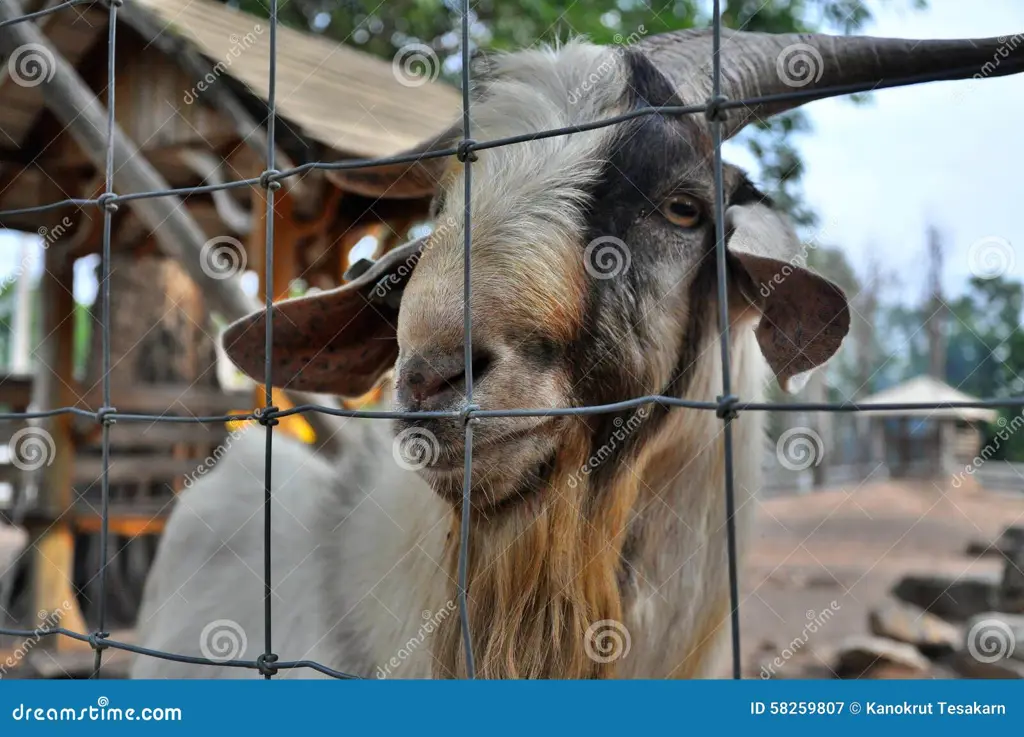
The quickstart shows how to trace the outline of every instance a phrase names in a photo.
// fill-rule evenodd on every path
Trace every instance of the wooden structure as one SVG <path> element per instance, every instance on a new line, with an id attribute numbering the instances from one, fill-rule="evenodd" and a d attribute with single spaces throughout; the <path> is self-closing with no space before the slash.
<path id="1" fill-rule="evenodd" d="M 207 0 L 127 0 L 118 13 L 115 96 L 117 192 L 128 193 L 136 181 L 178 188 L 255 177 L 266 169 L 269 42 L 268 22 Z M 68 198 L 96 198 L 103 190 L 102 154 L 78 117 L 99 121 L 106 105 L 107 9 L 101 3 L 62 11 L 0 31 L 0 54 L 39 34 L 56 70 L 53 78 L 27 82 L 11 74 L 6 62 L 0 72 L 0 211 L 31 207 Z M 278 30 L 276 169 L 312 162 L 391 155 L 443 130 L 459 112 L 459 94 L 440 83 L 406 87 L 395 78 L 390 64 L 326 40 L 282 27 Z M 99 529 L 99 429 L 95 423 L 64 415 L 42 423 L 55 448 L 52 461 L 18 483 L 35 491 L 31 504 L 22 504 L 17 515 L 30 534 L 30 544 L 14 577 L 19 625 L 32 627 L 36 614 L 74 605 L 61 624 L 82 632 L 93 628 L 91 585 L 99 558 L 95 547 L 83 561 L 82 542 Z M 266 191 L 256 187 L 187 196 L 179 206 L 157 211 L 150 199 L 122 204 L 112 216 L 113 258 L 177 257 L 198 286 L 174 305 L 213 334 L 209 313 L 220 309 L 229 320 L 248 304 L 234 282 L 207 279 L 192 260 L 203 240 L 230 244 L 259 279 L 259 297 L 265 292 Z M 275 195 L 274 298 L 282 298 L 298 286 L 329 288 L 341 282 L 352 247 L 367 235 L 376 238 L 378 254 L 403 238 L 411 226 L 427 218 L 427 201 L 372 200 L 339 190 L 316 170 L 286 181 Z M 103 404 L 99 385 L 74 374 L 74 263 L 100 250 L 104 225 L 100 208 L 60 209 L 0 218 L 0 227 L 38 233 L 44 239 L 45 267 L 41 288 L 43 342 L 34 347 L 35 375 L 0 380 L 0 402 L 12 409 L 71 406 L 97 411 Z M 111 536 L 118 548 L 107 551 L 113 571 L 130 541 L 158 533 L 182 478 L 228 436 L 229 428 L 186 424 L 114 425 L 111 429 Z M 230 392 L 197 377 L 211 372 L 197 357 L 185 379 L 141 384 L 113 383 L 112 405 L 120 411 L 185 416 L 221 414 L 263 404 L 251 391 Z M 120 592 L 123 606 L 109 608 L 119 625 L 129 625 L 136 592 Z M 53 6 L 54 0 L 22 0 L 13 15 Z M 146 571 L 133 570 L 123 578 L 135 587 Z M 52 645 L 72 649 L 82 645 L 60 637 Z M 120 295 L 111 292 L 115 316 Z M 81 106 L 66 104 L 76 94 Z"/>
<path id="2" fill-rule="evenodd" d="M 869 438 L 871 459 L 886 462 L 891 477 L 949 477 L 964 468 L 980 451 L 982 439 L 981 424 L 997 421 L 998 411 L 985 408 L 953 408 L 940 406 L 948 403 L 977 401 L 977 399 L 928 375 L 922 375 L 859 400 L 857 404 L 913 404 L 924 403 L 938 405 L 937 409 L 905 410 L 870 410 L 856 415 L 863 428 L 861 436 Z"/>

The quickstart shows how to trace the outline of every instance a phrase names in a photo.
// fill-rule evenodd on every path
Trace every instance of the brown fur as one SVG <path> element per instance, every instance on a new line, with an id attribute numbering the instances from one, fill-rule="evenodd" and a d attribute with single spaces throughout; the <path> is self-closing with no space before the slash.
<path id="1" fill-rule="evenodd" d="M 615 662 L 599 663 L 587 656 L 585 638 L 589 625 L 602 619 L 623 620 L 623 605 L 616 575 L 620 563 L 624 536 L 637 493 L 637 483 L 624 478 L 613 493 L 600 494 L 600 501 L 587 512 L 584 506 L 592 493 L 588 483 L 567 484 L 568 472 L 585 462 L 587 443 L 581 424 L 577 424 L 562 443 L 551 482 L 540 493 L 544 496 L 539 506 L 522 499 L 517 508 L 488 520 L 474 512 L 469 546 L 468 607 L 477 675 L 486 678 L 606 678 L 614 676 Z M 466 677 L 460 620 L 454 617 L 442 623 L 434 650 L 436 677 Z M 456 581 L 460 512 L 453 512 L 446 554 L 450 577 Z"/>

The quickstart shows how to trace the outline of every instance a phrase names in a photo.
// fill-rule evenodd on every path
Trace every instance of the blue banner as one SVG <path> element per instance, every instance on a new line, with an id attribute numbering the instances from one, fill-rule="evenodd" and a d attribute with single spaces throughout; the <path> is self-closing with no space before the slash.
<path id="1" fill-rule="evenodd" d="M 1024 684 L 1020 681 L 853 681 L 551 682 L 273 681 L 0 681 L 0 734 L 138 734 L 241 735 L 319 727 L 338 733 L 421 735 L 427 733 L 501 735 L 556 734 L 632 735 L 655 729 L 686 735 L 704 728 L 716 735 L 755 734 L 759 736 L 804 734 L 855 735 L 913 734 L 912 730 L 926 730 L 928 735 L 949 734 L 1024 734 Z"/>

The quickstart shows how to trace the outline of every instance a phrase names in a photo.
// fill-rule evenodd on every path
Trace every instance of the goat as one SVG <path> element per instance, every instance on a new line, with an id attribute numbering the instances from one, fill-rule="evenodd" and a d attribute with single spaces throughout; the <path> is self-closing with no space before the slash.
<path id="1" fill-rule="evenodd" d="M 472 453 L 467 609 L 477 674 L 486 677 L 711 677 L 723 675 L 729 612 L 721 424 L 714 412 L 655 405 L 599 415 L 486 418 L 475 425 Z M 472 166 L 471 228 L 474 402 L 484 409 L 580 407 L 653 394 L 704 400 L 721 394 L 712 135 L 705 117 L 652 114 L 601 128 L 481 150 Z M 339 458 L 326 461 L 283 438 L 273 440 L 273 649 L 284 660 L 312 660 L 365 677 L 466 677 L 460 618 L 455 609 L 464 448 L 464 425 L 448 416 L 395 421 L 353 420 L 344 424 Z M 273 308 L 272 378 L 275 386 L 354 397 L 368 391 L 392 368 L 396 407 L 405 410 L 459 410 L 465 398 L 463 307 L 464 170 L 448 157 L 330 174 L 338 185 L 367 196 L 405 198 L 433 195 L 437 227 L 431 235 L 395 249 L 339 289 L 277 303 Z M 138 627 L 142 646 L 193 655 L 209 654 L 217 623 L 231 625 L 230 656 L 252 660 L 262 651 L 262 432 L 252 430 L 209 474 L 182 496 L 170 520 L 146 588 Z M 786 388 L 834 354 L 848 330 L 849 312 L 843 291 L 799 262 L 799 242 L 787 220 L 738 168 L 724 166 L 732 392 L 751 400 L 762 396 L 773 375 Z M 710 98 L 711 34 L 684 30 L 615 49 L 580 42 L 498 56 L 473 90 L 472 135 L 484 140 L 581 125 L 645 107 L 692 104 Z M 877 82 L 895 74 L 963 79 L 999 50 L 998 41 L 914 41 L 722 31 L 722 93 L 733 100 L 793 91 L 784 61 L 795 48 L 819 63 L 799 85 L 808 96 L 729 109 L 722 129 L 732 137 L 749 122 L 831 94 L 830 86 Z M 737 528 L 742 549 L 758 479 L 763 430 L 759 412 L 735 419 Z M 266 313 L 260 311 L 230 326 L 223 336 L 228 355 L 249 376 L 264 381 Z M 251 677 L 253 671 L 139 658 L 134 676 Z M 447 149 L 463 134 L 456 125 L 415 151 Z M 427 452 L 410 460 L 402 445 L 411 442 Z M 997 68 L 999 75 L 1022 69 L 1015 59 Z"/>

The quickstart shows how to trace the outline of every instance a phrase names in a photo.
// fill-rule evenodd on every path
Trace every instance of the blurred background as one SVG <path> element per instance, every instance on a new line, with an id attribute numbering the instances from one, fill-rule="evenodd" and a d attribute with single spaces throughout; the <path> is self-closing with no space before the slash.
<path id="1" fill-rule="evenodd" d="M 757 501 L 759 523 L 742 577 L 743 661 L 750 677 L 1024 677 L 1024 416 L 1019 409 L 949 409 L 847 413 L 772 412 L 768 463 Z M 789 401 L 883 403 L 964 401 L 1024 395 L 1024 263 L 1019 174 L 1024 168 L 1024 78 L 983 79 L 893 89 L 814 103 L 744 132 L 725 149 L 798 222 L 807 262 L 844 287 L 853 307 L 852 332 L 837 357 Z M 184 197 L 183 206 L 163 215 L 124 206 L 112 216 L 112 404 L 122 411 L 191 416 L 242 412 L 263 399 L 221 356 L 214 337 L 242 298 L 262 299 L 268 278 L 263 260 L 266 203 L 258 186 Z M 439 0 L 281 0 L 276 168 L 343 158 L 389 156 L 441 131 L 460 112 L 458 3 Z M 128 0 L 119 15 L 116 119 L 163 186 L 184 187 L 259 176 L 266 163 L 268 0 Z M 94 422 L 67 417 L 43 423 L 5 422 L 0 429 L 0 622 L 30 628 L 49 621 L 84 633 L 95 628 L 99 601 L 99 434 Z M 96 207 L 73 208 L 0 217 L 0 412 L 71 405 L 94 411 L 102 407 L 98 288 L 102 219 Z M 0 77 L 0 211 L 101 194 L 102 162 L 48 106 L 42 92 L 61 60 L 71 65 L 82 88 L 106 104 L 107 10 L 83 4 L 35 22 L 47 44 L 4 51 Z M 144 579 L 175 496 L 246 424 L 112 427 L 111 516 L 107 601 L 117 637 L 129 640 Z M 376 202 L 340 190 L 315 171 L 285 183 L 275 202 L 275 299 L 338 285 L 349 266 L 430 229 L 426 202 Z M 949 0 L 745 0 L 724 2 L 726 26 L 761 31 L 818 31 L 918 38 L 1003 36 L 1007 53 L 1024 54 L 1024 6 L 1014 0 L 970 4 Z M 582 35 L 605 45 L 710 22 L 711 3 L 697 0 L 482 0 L 471 5 L 472 52 L 519 49 Z M 0 639 L 0 675 L 71 677 L 87 671 L 93 654 L 79 642 Z M 168 242 L 200 231 L 201 274 L 170 257 Z M 280 428 L 313 444 L 321 440 L 314 424 L 293 416 Z M 55 5 L 47 0 L 20 0 L 24 13 Z M 107 651 L 116 674 L 119 654 Z"/>

